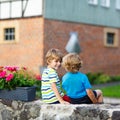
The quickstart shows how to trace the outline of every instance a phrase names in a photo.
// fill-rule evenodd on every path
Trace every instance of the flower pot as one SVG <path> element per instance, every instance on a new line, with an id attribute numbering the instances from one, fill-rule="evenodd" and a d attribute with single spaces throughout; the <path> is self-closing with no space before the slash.
<path id="1" fill-rule="evenodd" d="M 18 87 L 14 90 L 0 90 L 0 97 L 1 99 L 14 100 L 27 101 L 31 101 L 35 100 L 36 91 L 36 87 L 34 86 L 30 87 Z"/>

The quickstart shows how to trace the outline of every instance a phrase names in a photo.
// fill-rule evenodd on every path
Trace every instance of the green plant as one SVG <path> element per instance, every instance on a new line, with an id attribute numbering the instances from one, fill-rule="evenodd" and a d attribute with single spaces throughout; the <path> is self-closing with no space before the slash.
<path id="1" fill-rule="evenodd" d="M 95 84 L 106 83 L 110 82 L 111 80 L 110 76 L 105 74 L 102 74 L 98 76 L 95 81 Z"/>
<path id="2" fill-rule="evenodd" d="M 120 81 L 120 75 L 116 75 L 118 76 L 111 76 L 111 79 L 114 81 Z"/>
<path id="3" fill-rule="evenodd" d="M 0 89 L 7 89 L 11 90 L 16 88 L 17 87 L 23 87 L 37 85 L 40 81 L 41 77 L 40 79 L 40 75 L 35 75 L 33 72 L 28 70 L 28 69 L 24 67 L 8 66 L 2 67 L 1 65 L 0 70 Z"/>
<path id="4" fill-rule="evenodd" d="M 96 73 L 89 73 L 91 72 L 87 73 L 88 78 L 91 84 L 99 84 L 104 83 L 115 82 L 119 82 L 120 80 L 120 75 L 112 76 L 108 75 L 104 73 L 98 73 L 100 72 Z"/>
<path id="5" fill-rule="evenodd" d="M 96 84 L 96 81 L 99 76 L 103 75 L 104 74 L 99 72 L 97 73 L 89 73 L 91 72 L 87 73 L 87 75 L 91 84 Z M 97 82 L 99 82 L 98 80 Z"/>

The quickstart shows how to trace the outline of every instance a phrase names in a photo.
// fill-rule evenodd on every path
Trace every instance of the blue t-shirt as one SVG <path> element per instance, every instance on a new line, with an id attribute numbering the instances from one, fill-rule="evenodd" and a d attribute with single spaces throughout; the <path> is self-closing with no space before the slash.
<path id="1" fill-rule="evenodd" d="M 87 76 L 84 74 L 80 72 L 74 73 L 69 72 L 65 74 L 62 78 L 62 87 L 66 92 L 67 95 L 72 98 L 80 98 L 85 96 L 86 94 L 87 96 L 86 89 L 91 89 L 92 87 L 89 81 Z"/>

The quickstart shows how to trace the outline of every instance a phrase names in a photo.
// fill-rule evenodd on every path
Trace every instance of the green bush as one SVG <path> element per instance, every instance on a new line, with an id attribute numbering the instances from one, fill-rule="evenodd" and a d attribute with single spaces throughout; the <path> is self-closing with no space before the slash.
<path id="1" fill-rule="evenodd" d="M 91 84 L 96 84 L 107 83 L 112 81 L 116 81 L 120 80 L 120 76 L 114 77 L 116 76 L 112 77 L 106 74 L 102 73 L 87 73 L 88 78 Z"/>
<path id="2" fill-rule="evenodd" d="M 120 81 L 120 75 L 116 75 L 118 76 L 111 76 L 112 81 Z"/>
<path id="3" fill-rule="evenodd" d="M 91 72 L 87 73 L 88 78 L 91 84 L 96 84 L 96 81 L 99 77 L 100 76 L 104 73 L 89 73 Z"/>
<path id="4" fill-rule="evenodd" d="M 95 81 L 95 84 L 107 83 L 111 81 L 111 77 L 110 76 L 105 74 L 102 74 L 98 76 Z"/>

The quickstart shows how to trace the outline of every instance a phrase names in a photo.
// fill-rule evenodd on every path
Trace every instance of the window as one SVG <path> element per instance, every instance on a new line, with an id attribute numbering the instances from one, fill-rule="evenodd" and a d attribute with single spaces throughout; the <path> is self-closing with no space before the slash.
<path id="1" fill-rule="evenodd" d="M 118 45 L 118 30 L 116 29 L 105 28 L 104 31 L 104 45 L 107 47 L 117 47 Z"/>
<path id="2" fill-rule="evenodd" d="M 113 45 L 114 43 L 115 33 L 109 33 L 108 31 L 107 36 L 107 44 Z"/>
<path id="3" fill-rule="evenodd" d="M 101 6 L 106 7 L 110 7 L 110 0 L 101 0 Z"/>
<path id="4" fill-rule="evenodd" d="M 116 0 L 116 9 L 120 10 L 120 0 Z"/>
<path id="5" fill-rule="evenodd" d="M 4 40 L 15 40 L 15 28 L 5 28 L 4 31 Z"/>
<path id="6" fill-rule="evenodd" d="M 6 43 L 4 44 L 11 43 L 17 43 L 19 40 L 19 23 L 16 19 L 15 21 L 1 21 L 0 28 L 0 44 Z"/>
<path id="7" fill-rule="evenodd" d="M 88 3 L 93 5 L 97 5 L 98 4 L 98 0 L 88 0 Z"/>

